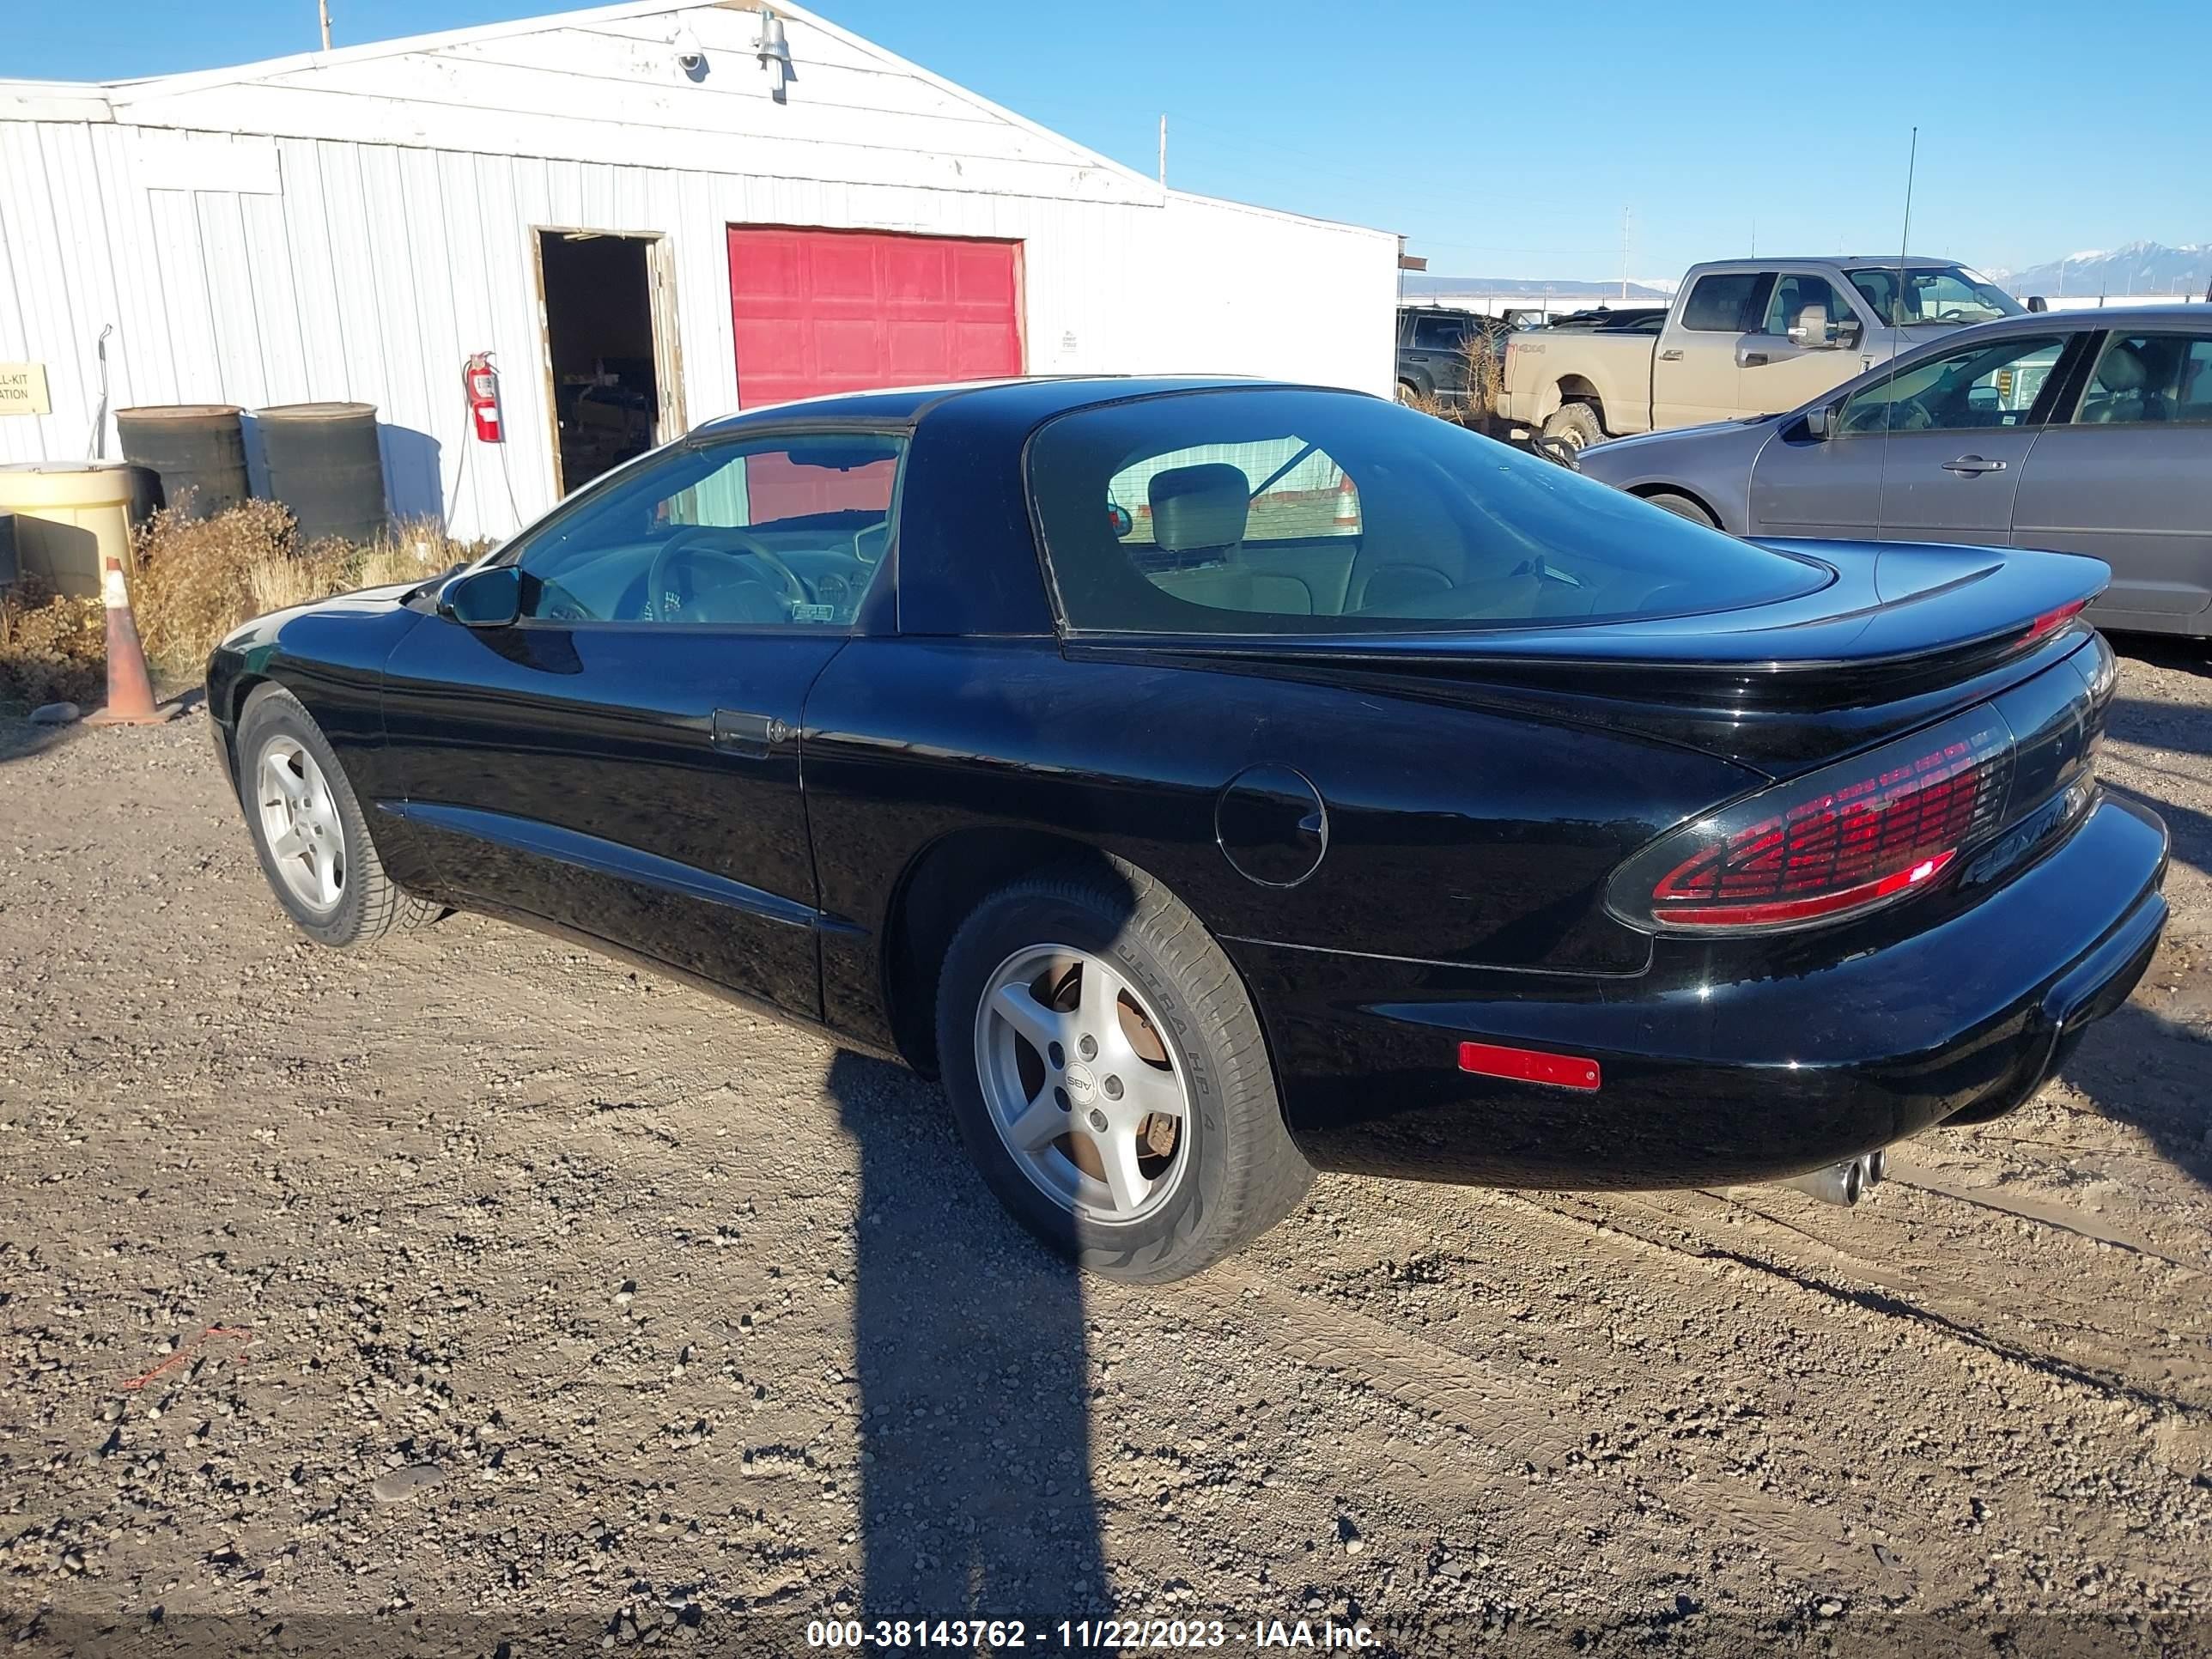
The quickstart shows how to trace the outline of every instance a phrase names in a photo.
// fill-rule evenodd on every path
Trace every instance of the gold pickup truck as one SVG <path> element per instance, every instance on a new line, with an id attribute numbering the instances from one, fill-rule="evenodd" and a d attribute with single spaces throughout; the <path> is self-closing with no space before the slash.
<path id="1" fill-rule="evenodd" d="M 1835 258 L 1767 258 L 1705 263 L 1690 269 L 1656 333 L 1532 330 L 1509 337 L 1496 413 L 1504 421 L 1570 451 L 1618 436 L 1791 410 L 1942 330 L 2021 313 L 2023 307 L 1979 275 L 1954 263 L 1893 256 Z"/>

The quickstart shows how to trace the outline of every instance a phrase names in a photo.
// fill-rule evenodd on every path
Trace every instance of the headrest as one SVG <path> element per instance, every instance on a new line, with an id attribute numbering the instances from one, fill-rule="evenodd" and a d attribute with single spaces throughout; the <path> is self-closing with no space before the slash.
<path id="1" fill-rule="evenodd" d="M 2107 353 L 2097 373 L 2096 380 L 2106 390 L 2115 392 L 2140 391 L 2149 382 L 2148 370 L 2140 356 L 2130 347 L 2120 344 Z"/>
<path id="2" fill-rule="evenodd" d="M 1171 469 L 1154 475 L 1148 488 L 1155 540 L 1161 550 L 1177 553 L 1233 546 L 1243 540 L 1250 492 L 1244 473 L 1226 463 L 1210 463 Z"/>

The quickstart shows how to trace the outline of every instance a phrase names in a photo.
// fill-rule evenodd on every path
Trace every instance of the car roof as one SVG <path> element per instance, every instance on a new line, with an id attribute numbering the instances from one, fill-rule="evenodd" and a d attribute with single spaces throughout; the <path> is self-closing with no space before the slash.
<path id="1" fill-rule="evenodd" d="M 2007 321 L 2063 322 L 2075 328 L 2115 328 L 2142 325 L 2168 325 L 2180 322 L 2212 333 L 2212 304 L 2178 302 L 2094 307 L 2034 313 Z"/>
<path id="2" fill-rule="evenodd" d="M 718 436 L 791 422 L 913 427 L 935 411 L 958 403 L 965 413 L 1014 416 L 1035 423 L 1074 409 L 1170 392 L 1274 386 L 1279 383 L 1231 376 L 1131 376 L 1093 375 L 1008 378 L 833 393 L 760 406 L 703 422 L 694 429 L 693 436 Z"/>
<path id="3" fill-rule="evenodd" d="M 2170 330 L 2179 325 L 2184 331 L 2212 333 L 2212 306 L 2177 302 L 2162 306 L 2147 305 L 2026 312 L 1929 336 L 1925 341 L 1915 342 L 1911 349 L 1915 353 L 1942 340 L 2056 331 L 2065 333 L 2145 327 Z"/>

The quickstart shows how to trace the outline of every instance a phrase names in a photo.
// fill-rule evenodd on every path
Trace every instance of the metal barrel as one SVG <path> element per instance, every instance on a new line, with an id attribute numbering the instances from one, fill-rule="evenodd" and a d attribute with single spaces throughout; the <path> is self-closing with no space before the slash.
<path id="1" fill-rule="evenodd" d="M 165 504 L 193 518 L 206 518 L 246 501 L 249 489 L 240 408 L 230 405 L 172 405 L 130 408 L 118 410 L 114 416 L 125 459 L 157 474 Z"/>
<path id="2" fill-rule="evenodd" d="M 310 403 L 263 408 L 255 416 L 266 467 L 268 495 L 287 506 L 295 517 L 302 542 L 335 537 L 362 544 L 380 538 L 387 529 L 388 508 L 374 405 L 358 403 Z"/>

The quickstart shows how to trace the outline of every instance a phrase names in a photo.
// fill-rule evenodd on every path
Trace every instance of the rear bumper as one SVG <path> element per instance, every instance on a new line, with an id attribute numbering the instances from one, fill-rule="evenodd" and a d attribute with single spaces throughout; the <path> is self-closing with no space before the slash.
<path id="1" fill-rule="evenodd" d="M 2151 959 L 2165 921 L 2166 829 L 2153 814 L 2110 798 L 2100 800 L 2067 842 L 1998 890 L 1918 931 L 1847 951 L 1808 934 L 1806 953 L 1748 979 L 1725 980 L 1726 951 L 1701 941 L 1662 946 L 1643 975 L 1581 979 L 1493 972 L 1229 942 L 1267 1022 L 1291 1130 L 1310 1161 L 1324 1169 L 1480 1185 L 1571 1188 L 1654 1188 L 1765 1180 L 1802 1172 L 1888 1144 L 1955 1115 L 1992 1117 L 2032 1096 L 2090 1024 L 2124 1002 Z M 1541 1049 L 1597 1060 L 1603 1081 L 1589 1093 L 1469 1075 L 1456 1068 L 1457 1044 L 1465 1040 Z"/>

